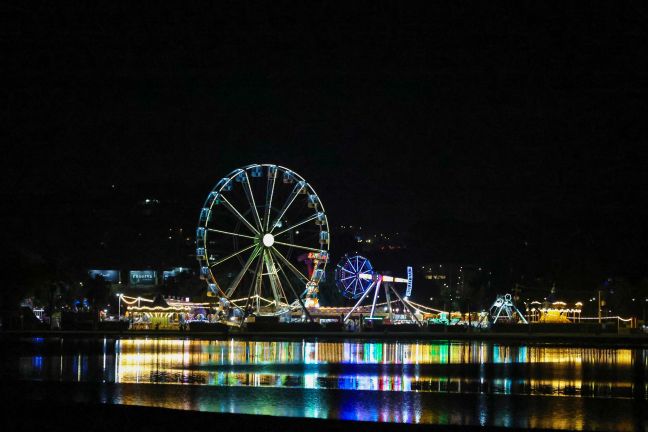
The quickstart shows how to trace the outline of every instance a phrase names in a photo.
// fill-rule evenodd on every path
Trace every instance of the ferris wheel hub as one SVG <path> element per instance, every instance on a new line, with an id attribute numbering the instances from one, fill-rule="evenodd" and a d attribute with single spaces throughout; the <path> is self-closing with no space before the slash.
<path id="1" fill-rule="evenodd" d="M 263 236 L 262 241 L 264 246 L 269 248 L 270 246 L 271 248 L 274 243 L 274 236 L 270 233 L 268 233 Z"/>

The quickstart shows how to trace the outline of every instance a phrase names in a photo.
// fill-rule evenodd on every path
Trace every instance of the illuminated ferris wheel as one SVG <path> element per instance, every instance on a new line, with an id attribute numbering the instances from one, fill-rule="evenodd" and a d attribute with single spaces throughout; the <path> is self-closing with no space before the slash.
<path id="1" fill-rule="evenodd" d="M 336 284 L 341 294 L 348 299 L 357 299 L 365 293 L 372 283 L 373 277 L 373 269 L 370 261 L 366 258 L 359 255 L 349 255 L 347 254 L 338 264 L 335 270 L 335 274 Z"/>
<path id="2" fill-rule="evenodd" d="M 321 200 L 312 187 L 300 175 L 284 167 L 268 164 L 253 164 L 233 171 L 219 181 L 207 197 L 200 214 L 196 237 L 197 246 L 196 255 L 201 267 L 201 276 L 208 284 L 208 295 L 219 297 L 238 311 L 242 320 L 249 313 L 259 315 L 279 315 L 301 307 L 310 319 L 306 305 L 315 298 L 328 260 L 329 234 L 327 218 Z M 308 269 L 302 264 L 308 260 Z"/>
<path id="3" fill-rule="evenodd" d="M 374 270 L 369 260 L 363 256 L 346 254 L 338 264 L 335 271 L 336 284 L 342 295 L 349 299 L 357 301 L 344 317 L 344 321 L 348 320 L 356 310 L 360 308 L 364 300 L 372 293 L 369 312 L 369 318 L 373 318 L 375 313 L 381 287 L 384 289 L 385 303 L 389 319 L 393 318 L 392 305 L 392 294 L 403 307 L 403 311 L 409 321 L 414 322 L 421 326 L 421 322 L 416 315 L 413 305 L 408 298 L 412 291 L 413 279 L 413 267 L 407 267 L 407 278 L 380 274 Z M 395 288 L 395 284 L 406 285 L 407 289 L 403 297 Z"/>

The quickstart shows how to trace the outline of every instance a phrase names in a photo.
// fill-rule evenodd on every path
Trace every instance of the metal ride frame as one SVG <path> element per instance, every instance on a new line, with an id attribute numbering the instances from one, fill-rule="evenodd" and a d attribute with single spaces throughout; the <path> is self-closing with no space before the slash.
<path id="1" fill-rule="evenodd" d="M 423 323 L 417 318 L 412 306 L 407 299 L 402 297 L 394 287 L 393 284 L 406 284 L 411 292 L 413 277 L 412 271 L 408 271 L 408 279 L 375 273 L 368 259 L 358 255 L 350 256 L 346 255 L 337 266 L 336 273 L 336 283 L 344 296 L 354 299 L 360 297 L 349 312 L 343 317 L 345 323 L 373 290 L 373 297 L 369 318 L 373 318 L 377 304 L 378 295 L 381 287 L 383 286 L 388 310 L 388 316 L 391 322 L 393 315 L 392 302 L 390 292 L 403 304 L 405 314 L 420 327 Z"/>
<path id="2" fill-rule="evenodd" d="M 498 295 L 495 301 L 490 309 L 490 317 L 494 316 L 493 323 L 496 323 L 503 311 L 506 316 L 506 319 L 510 321 L 513 319 L 513 312 L 516 312 L 519 318 L 524 324 L 528 323 L 524 316 L 518 308 L 513 304 L 511 294 L 506 293 L 504 296 Z"/>
<path id="3" fill-rule="evenodd" d="M 292 170 L 273 164 L 253 164 L 234 170 L 218 182 L 209 194 L 201 210 L 196 235 L 196 255 L 200 265 L 201 278 L 207 282 L 209 296 L 217 297 L 231 308 L 238 310 L 241 324 L 249 314 L 277 316 L 301 308 L 305 316 L 312 319 L 304 302 L 316 296 L 328 259 L 329 237 L 328 223 L 322 202 L 310 184 Z M 308 251 L 318 257 L 310 274 L 306 274 L 291 261 L 298 251 Z"/>

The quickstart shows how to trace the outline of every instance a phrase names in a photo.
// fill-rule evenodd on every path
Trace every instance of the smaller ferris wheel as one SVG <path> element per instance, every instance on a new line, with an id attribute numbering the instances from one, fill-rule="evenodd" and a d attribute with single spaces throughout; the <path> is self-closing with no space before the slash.
<path id="1" fill-rule="evenodd" d="M 393 317 L 392 303 L 396 301 L 402 303 L 404 313 L 409 320 L 421 325 L 420 321 L 416 316 L 414 309 L 410 304 L 408 298 L 411 293 L 413 282 L 413 267 L 407 267 L 407 278 L 403 278 L 380 274 L 376 272 L 368 259 L 357 254 L 351 255 L 346 254 L 337 265 L 335 272 L 336 285 L 344 297 L 357 301 L 344 318 L 346 322 L 369 295 L 373 292 L 369 317 L 373 319 L 380 291 L 383 287 L 386 301 L 385 305 L 390 321 Z M 403 297 L 395 288 L 394 284 L 406 284 L 406 292 Z M 391 300 L 393 295 L 396 300 Z"/>
<path id="2" fill-rule="evenodd" d="M 337 266 L 335 270 L 335 276 L 336 284 L 342 295 L 349 299 L 357 299 L 368 290 L 373 280 L 373 268 L 369 260 L 364 257 L 357 255 L 346 255 Z"/>

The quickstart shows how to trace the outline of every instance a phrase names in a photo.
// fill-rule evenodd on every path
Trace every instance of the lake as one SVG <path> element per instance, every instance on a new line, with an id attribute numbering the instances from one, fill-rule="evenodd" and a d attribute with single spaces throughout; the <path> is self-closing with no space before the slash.
<path id="1" fill-rule="evenodd" d="M 27 338 L 3 341 L 2 376 L 5 381 L 63 382 L 65 390 L 42 392 L 32 390 L 25 398 L 99 402 L 114 404 L 150 406 L 202 411 L 410 423 L 497 426 L 583 430 L 601 429 L 625 431 L 646 429 L 648 350 L 641 348 L 505 343 L 477 341 L 443 341 L 299 340 L 295 341 L 205 340 L 186 338 Z"/>

